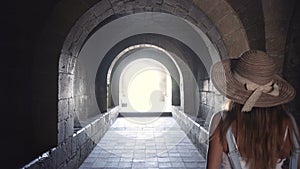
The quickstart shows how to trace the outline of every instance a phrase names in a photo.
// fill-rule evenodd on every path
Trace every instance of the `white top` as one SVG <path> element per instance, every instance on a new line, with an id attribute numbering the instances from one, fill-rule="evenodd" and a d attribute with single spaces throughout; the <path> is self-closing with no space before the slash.
<path id="1" fill-rule="evenodd" d="M 230 164 L 229 159 L 227 155 L 228 154 L 223 153 L 222 160 L 221 169 L 232 169 L 231 165 Z M 240 161 L 242 169 L 249 169 L 249 166 L 246 166 L 246 161 L 244 160 L 240 157 Z M 275 169 L 282 169 L 282 165 L 284 161 L 284 159 L 282 160 L 278 160 L 278 162 Z"/>

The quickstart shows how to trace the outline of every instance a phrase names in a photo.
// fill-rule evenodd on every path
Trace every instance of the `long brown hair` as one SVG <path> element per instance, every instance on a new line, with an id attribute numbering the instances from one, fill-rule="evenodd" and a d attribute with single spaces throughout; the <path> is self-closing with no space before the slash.
<path id="1" fill-rule="evenodd" d="M 234 133 L 236 138 L 237 145 L 242 158 L 246 160 L 246 164 L 250 166 L 251 169 L 268 169 L 275 168 L 277 163 L 278 163 L 278 159 L 281 159 L 289 155 L 283 153 L 284 136 L 286 130 L 288 127 L 288 136 L 285 141 L 290 141 L 291 144 L 290 149 L 293 150 L 292 138 L 292 134 L 294 131 L 293 127 L 292 122 L 288 114 L 286 113 L 281 105 L 273 107 L 263 108 L 254 107 L 250 112 L 241 112 L 242 105 L 237 103 L 231 102 L 230 109 L 226 113 L 227 115 L 225 119 L 222 123 L 222 127 L 221 129 L 220 136 L 224 146 L 228 145 L 227 144 L 226 139 L 226 133 L 229 127 L 235 124 L 235 129 L 233 128 Z"/>

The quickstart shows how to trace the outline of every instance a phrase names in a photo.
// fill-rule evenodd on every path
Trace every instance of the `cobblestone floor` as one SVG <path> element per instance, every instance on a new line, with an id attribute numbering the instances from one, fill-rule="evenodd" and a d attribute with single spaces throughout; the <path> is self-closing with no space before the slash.
<path id="1" fill-rule="evenodd" d="M 115 168 L 142 169 L 146 168 L 151 169 L 165 168 L 196 169 L 205 169 L 205 160 L 186 136 L 172 117 L 157 117 L 153 118 L 147 117 L 129 117 L 123 118 L 118 118 L 87 158 L 85 160 L 79 169 L 110 169 Z"/>

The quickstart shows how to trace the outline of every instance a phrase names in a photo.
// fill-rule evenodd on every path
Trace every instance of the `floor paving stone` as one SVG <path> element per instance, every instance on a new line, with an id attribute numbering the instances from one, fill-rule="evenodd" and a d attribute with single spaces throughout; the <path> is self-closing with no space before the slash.
<path id="1" fill-rule="evenodd" d="M 80 167 L 80 169 L 136 169 L 155 169 L 166 168 L 189 169 L 193 168 L 198 169 L 205 168 L 205 160 L 200 154 L 176 122 L 172 117 L 122 117 L 117 119 Z"/>

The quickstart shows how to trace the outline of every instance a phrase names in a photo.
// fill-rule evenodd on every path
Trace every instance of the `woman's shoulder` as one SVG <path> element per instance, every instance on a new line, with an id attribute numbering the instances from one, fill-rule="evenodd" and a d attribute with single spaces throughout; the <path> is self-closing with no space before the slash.
<path id="1" fill-rule="evenodd" d="M 210 123 L 212 125 L 218 125 L 219 123 L 224 117 L 223 118 L 224 115 L 222 111 L 219 112 L 215 113 L 212 115 L 212 117 Z"/>
<path id="2" fill-rule="evenodd" d="M 210 122 L 209 132 L 210 134 L 214 133 L 214 132 L 217 128 L 219 125 L 219 124 L 222 120 L 222 115 L 223 117 L 222 113 L 223 114 L 221 110 L 220 112 L 218 112 L 213 114 L 211 119 Z"/>

